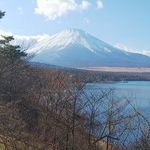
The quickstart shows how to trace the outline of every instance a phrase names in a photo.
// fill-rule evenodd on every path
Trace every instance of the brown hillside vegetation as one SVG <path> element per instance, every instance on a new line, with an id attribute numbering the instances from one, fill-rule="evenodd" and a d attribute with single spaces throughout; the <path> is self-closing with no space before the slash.
<path id="1" fill-rule="evenodd" d="M 1 104 L 0 111 L 0 124 L 1 142 L 5 149 L 23 149 L 60 150 L 91 150 L 112 149 L 112 147 L 122 147 L 131 144 L 129 139 L 134 135 L 139 136 L 136 131 L 138 129 L 140 121 L 143 121 L 139 114 L 134 110 L 127 114 L 126 112 L 126 108 L 129 104 L 127 102 L 121 103 L 113 96 L 113 89 L 105 90 L 99 89 L 99 94 L 95 95 L 93 92 L 87 93 L 85 89 L 86 84 L 83 79 L 77 76 L 69 76 L 71 75 L 57 70 L 51 70 L 35 68 L 26 63 L 21 64 L 21 66 L 15 63 L 12 71 L 7 66 L 1 74 L 1 95 L 0 100 Z"/>

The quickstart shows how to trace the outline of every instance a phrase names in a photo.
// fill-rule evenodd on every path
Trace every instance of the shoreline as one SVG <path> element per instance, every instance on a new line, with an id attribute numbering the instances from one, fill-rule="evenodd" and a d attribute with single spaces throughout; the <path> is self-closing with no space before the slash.
<path id="1" fill-rule="evenodd" d="M 85 67 L 81 68 L 78 68 L 78 69 L 90 71 L 94 71 L 105 72 L 115 72 L 118 73 L 116 72 L 120 73 L 122 72 L 129 73 L 150 73 L 150 68 L 142 68 L 138 67 L 140 68 L 136 67 L 134 68 L 122 67 Z"/>

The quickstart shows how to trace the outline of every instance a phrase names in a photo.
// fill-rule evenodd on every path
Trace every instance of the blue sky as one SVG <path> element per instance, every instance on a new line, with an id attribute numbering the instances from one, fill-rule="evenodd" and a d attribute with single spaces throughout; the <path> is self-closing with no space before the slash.
<path id="1" fill-rule="evenodd" d="M 82 29 L 88 32 L 102 40 L 113 45 L 116 45 L 126 49 L 140 50 L 142 51 L 146 50 L 150 50 L 150 0 L 0 0 L 0 10 L 6 11 L 6 15 L 0 22 L 0 30 L 7 31 L 17 34 L 24 35 L 32 35 L 47 34 L 51 35 L 67 28 L 77 28 Z"/>

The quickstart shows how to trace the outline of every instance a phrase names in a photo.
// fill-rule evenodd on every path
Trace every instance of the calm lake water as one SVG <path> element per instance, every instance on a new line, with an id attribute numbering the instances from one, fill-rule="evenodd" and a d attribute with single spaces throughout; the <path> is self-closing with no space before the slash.
<path id="1" fill-rule="evenodd" d="M 87 89 L 90 90 L 98 91 L 100 89 L 106 89 L 113 88 L 115 93 L 116 97 L 121 99 L 125 97 L 129 99 L 132 103 L 135 106 L 142 109 L 150 107 L 150 81 L 127 81 L 129 82 L 124 82 L 106 83 L 91 83 L 87 85 Z"/>

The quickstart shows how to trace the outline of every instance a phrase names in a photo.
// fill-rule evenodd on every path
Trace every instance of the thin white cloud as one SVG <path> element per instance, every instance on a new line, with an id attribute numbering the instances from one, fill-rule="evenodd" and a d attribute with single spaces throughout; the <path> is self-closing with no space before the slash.
<path id="1" fill-rule="evenodd" d="M 32 38 L 38 38 L 45 37 L 49 37 L 49 35 L 45 34 L 41 35 L 37 35 L 31 36 L 33 35 L 29 36 L 25 35 L 21 35 L 7 31 L 1 30 L 0 28 L 0 37 L 3 36 L 12 36 L 16 39 L 23 39 L 28 40 Z"/>
<path id="2" fill-rule="evenodd" d="M 15 34 L 11 32 L 5 31 L 0 29 L 0 40 L 4 38 L 1 36 L 13 36 L 14 38 L 13 42 L 12 40 L 11 43 L 12 44 L 21 46 L 22 50 L 27 50 L 25 51 L 29 54 L 32 54 L 36 52 L 37 52 L 37 48 L 33 47 L 36 45 L 34 44 L 38 44 L 38 41 L 45 39 L 45 40 L 49 38 L 50 38 L 50 36 L 46 34 L 40 35 L 31 36 L 21 35 Z"/>
<path id="3" fill-rule="evenodd" d="M 121 43 L 117 43 L 117 44 L 113 46 L 119 49 L 124 50 L 128 52 L 137 53 L 145 55 L 150 56 L 150 50 L 142 50 L 134 49 L 130 48 L 125 45 Z"/>
<path id="4" fill-rule="evenodd" d="M 18 7 L 17 9 L 19 13 L 19 14 L 23 14 L 23 8 L 22 7 Z"/>
<path id="5" fill-rule="evenodd" d="M 91 3 L 87 1 L 83 0 L 85 1 L 82 1 L 79 7 L 84 10 L 89 8 L 90 6 L 91 8 Z"/>
<path id="6" fill-rule="evenodd" d="M 99 9 L 103 9 L 104 8 L 103 1 L 101 0 L 97 0 L 97 8 Z"/>
<path id="7" fill-rule="evenodd" d="M 91 5 L 91 3 L 87 1 L 83 0 L 79 5 L 75 0 L 36 0 L 37 7 L 35 9 L 35 13 L 38 14 L 42 15 L 46 17 L 50 20 L 52 21 L 53 20 L 57 19 L 57 18 L 62 16 L 66 14 L 71 11 L 82 10 L 88 9 Z"/>
<path id="8" fill-rule="evenodd" d="M 3 34 L 3 36 L 11 36 L 14 35 L 10 32 L 5 31 L 0 29 L 0 38 Z"/>
<path id="9" fill-rule="evenodd" d="M 130 48 L 129 48 L 125 45 L 121 43 L 117 43 L 115 46 L 116 48 L 124 50 L 130 52 L 135 51 L 137 50 L 134 50 Z"/>

